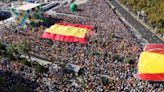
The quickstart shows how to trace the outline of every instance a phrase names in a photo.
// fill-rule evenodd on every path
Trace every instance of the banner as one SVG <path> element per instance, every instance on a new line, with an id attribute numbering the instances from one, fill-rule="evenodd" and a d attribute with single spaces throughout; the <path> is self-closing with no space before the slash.
<path id="1" fill-rule="evenodd" d="M 73 42 L 86 43 L 85 37 L 87 33 L 93 29 L 93 27 L 79 24 L 71 24 L 63 23 L 59 23 L 57 24 L 56 24 L 45 30 L 45 31 L 41 37 L 42 38 L 47 38 L 53 40 L 58 40 L 68 42 Z"/>
<path id="2" fill-rule="evenodd" d="M 164 44 L 147 44 L 144 49 L 144 50 L 140 55 L 139 61 L 138 64 L 138 73 L 139 74 L 135 75 L 135 77 L 140 79 L 143 80 L 158 81 L 164 81 Z"/>

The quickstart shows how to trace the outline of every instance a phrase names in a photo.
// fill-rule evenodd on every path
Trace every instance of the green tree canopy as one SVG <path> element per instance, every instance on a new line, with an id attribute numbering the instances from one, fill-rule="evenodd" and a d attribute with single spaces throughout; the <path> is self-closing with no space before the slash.
<path id="1" fill-rule="evenodd" d="M 34 66 L 34 67 L 37 73 L 43 73 L 45 70 L 45 68 L 41 65 L 38 63 L 35 65 Z"/>

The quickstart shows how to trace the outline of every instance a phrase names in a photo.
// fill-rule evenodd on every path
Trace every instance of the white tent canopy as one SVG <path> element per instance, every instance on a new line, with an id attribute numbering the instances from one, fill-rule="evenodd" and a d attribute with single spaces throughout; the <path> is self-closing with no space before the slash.
<path id="1" fill-rule="evenodd" d="M 40 6 L 40 4 L 31 3 L 27 3 L 23 5 L 15 8 L 17 10 L 23 10 L 24 11 L 29 10 L 38 6 Z"/>

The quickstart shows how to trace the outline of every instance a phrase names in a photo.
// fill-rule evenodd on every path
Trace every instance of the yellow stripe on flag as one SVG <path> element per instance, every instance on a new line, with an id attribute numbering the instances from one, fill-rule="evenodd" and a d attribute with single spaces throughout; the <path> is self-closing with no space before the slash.
<path id="1" fill-rule="evenodd" d="M 45 30 L 45 32 L 50 32 L 48 33 L 63 35 L 68 36 L 72 36 L 82 38 L 84 38 L 86 33 L 88 32 L 88 29 L 84 28 L 80 28 L 71 26 L 63 26 L 58 24 L 54 24 L 56 25 L 50 27 L 50 28 Z"/>
<path id="2" fill-rule="evenodd" d="M 149 73 L 153 74 L 160 73 L 164 73 L 164 55 L 151 52 L 142 52 L 140 56 L 140 57 L 138 65 L 138 72 L 139 74 L 144 73 Z"/>

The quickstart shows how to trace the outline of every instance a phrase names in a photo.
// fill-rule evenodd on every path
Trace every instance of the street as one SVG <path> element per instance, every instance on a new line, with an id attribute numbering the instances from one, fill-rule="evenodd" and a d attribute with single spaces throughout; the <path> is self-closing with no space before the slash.
<path id="1" fill-rule="evenodd" d="M 123 8 L 114 0 L 112 0 L 111 3 L 112 4 L 115 6 L 116 10 L 118 10 L 127 21 L 128 22 L 136 29 L 138 30 L 138 31 L 142 36 L 144 38 L 150 43 L 164 43 L 163 41 L 156 36 L 151 36 L 154 34 L 150 31 L 144 26 L 133 17 L 131 16 L 129 12 L 128 12 Z"/>

